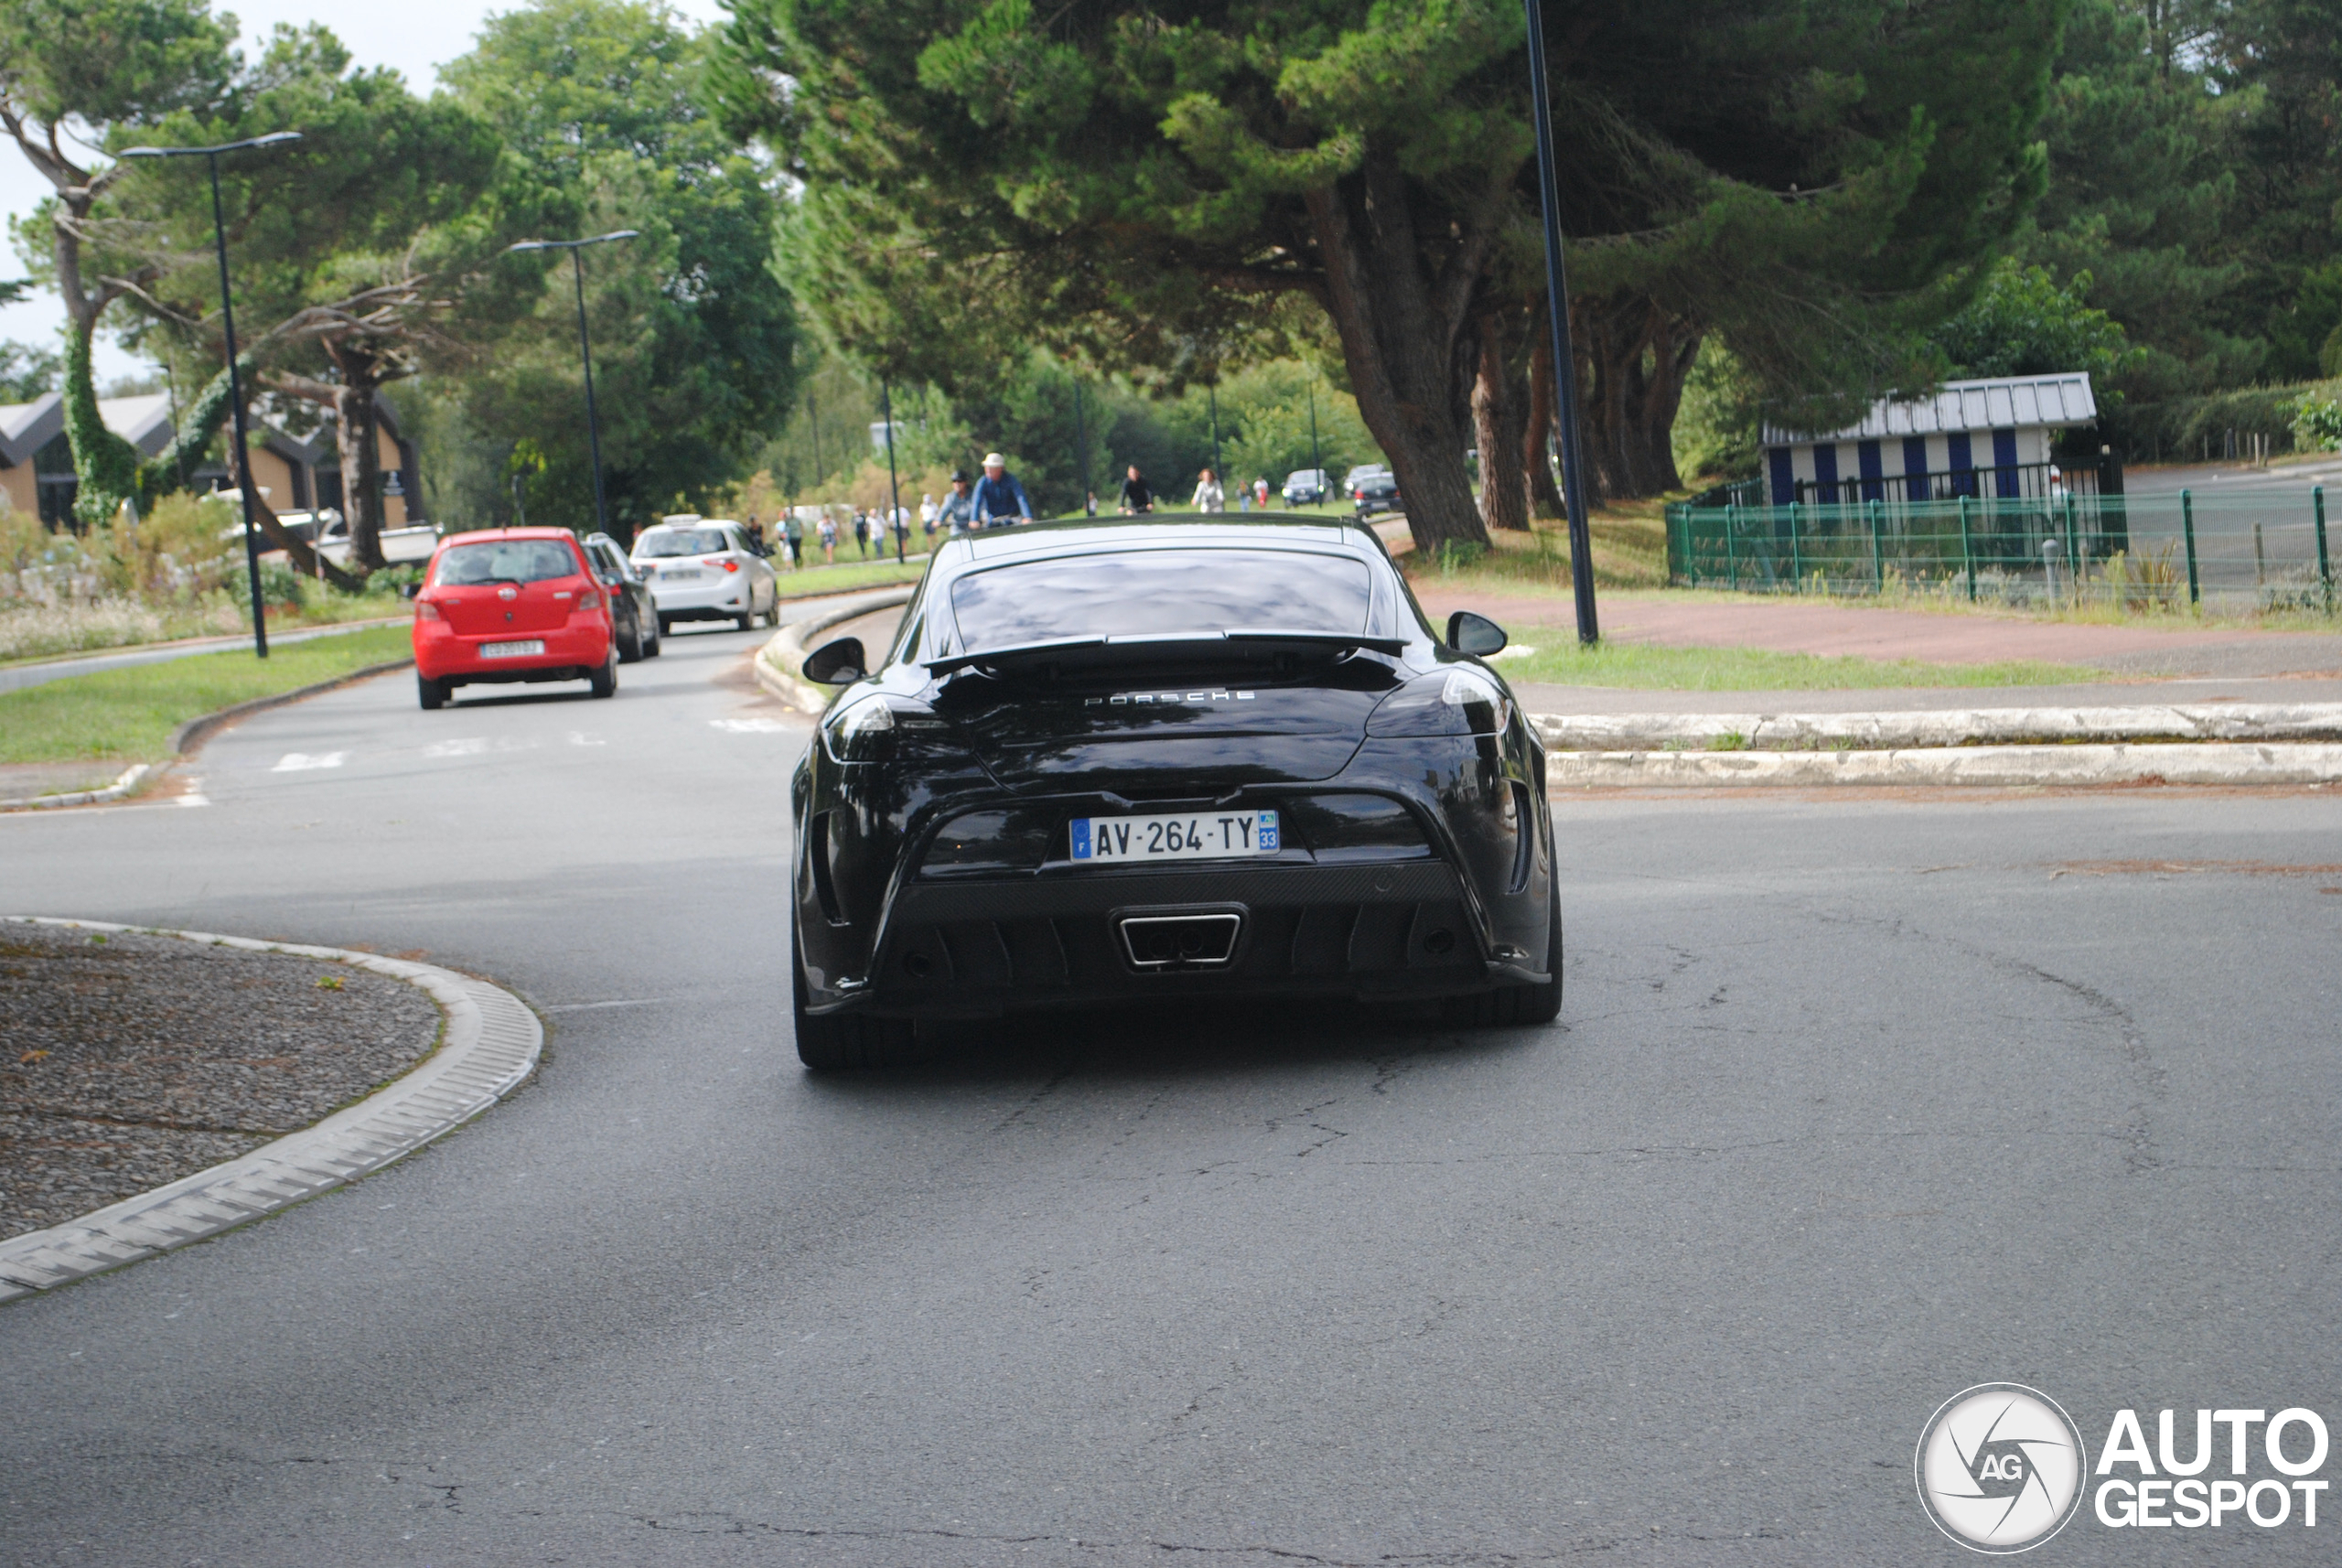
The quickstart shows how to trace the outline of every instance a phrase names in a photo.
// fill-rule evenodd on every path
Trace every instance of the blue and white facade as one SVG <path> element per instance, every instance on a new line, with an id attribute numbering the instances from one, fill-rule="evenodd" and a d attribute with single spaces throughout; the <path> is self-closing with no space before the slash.
<path id="1" fill-rule="evenodd" d="M 1827 434 L 1805 435 L 1767 424 L 1763 429 L 1767 499 L 1773 505 L 1939 500 L 1962 496 L 2013 498 L 2047 494 L 2053 476 L 2050 451 L 2057 431 L 2095 422 L 2098 413 L 2089 374 L 2078 373 L 1949 381 L 1928 397 L 1907 401 L 1880 400 L 1856 425 Z"/>

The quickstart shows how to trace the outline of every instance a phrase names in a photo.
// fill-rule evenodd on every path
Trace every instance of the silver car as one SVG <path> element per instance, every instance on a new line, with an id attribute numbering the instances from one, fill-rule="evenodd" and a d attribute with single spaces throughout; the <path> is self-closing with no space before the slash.
<path id="1" fill-rule="evenodd" d="M 650 587 L 661 634 L 682 620 L 730 619 L 743 631 L 758 623 L 777 624 L 777 578 L 763 553 L 736 521 L 671 516 L 639 533 L 631 550 L 631 563 Z"/>

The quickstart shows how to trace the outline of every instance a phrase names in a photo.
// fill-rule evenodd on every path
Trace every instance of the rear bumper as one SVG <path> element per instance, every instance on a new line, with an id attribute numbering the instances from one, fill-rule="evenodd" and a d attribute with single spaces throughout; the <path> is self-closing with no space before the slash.
<path id="1" fill-rule="evenodd" d="M 413 641 L 418 672 L 423 678 L 462 683 L 580 679 L 607 664 L 613 639 L 610 623 L 598 614 L 593 619 L 571 621 L 559 628 L 525 631 L 505 630 L 477 636 L 457 634 L 442 623 L 416 622 Z M 486 644 L 542 639 L 544 653 L 515 657 L 483 658 L 478 650 Z"/>
<path id="2" fill-rule="evenodd" d="M 659 615 L 685 619 L 727 618 L 747 609 L 754 588 L 750 576 L 744 573 L 721 575 L 718 580 L 668 584 L 655 582 L 649 585 Z"/>
<path id="3" fill-rule="evenodd" d="M 909 883 L 890 907 L 867 977 L 828 984 L 809 967 L 808 983 L 816 1013 L 850 1007 L 895 1015 L 983 1016 L 1017 1009 L 1178 997 L 1286 995 L 1378 999 L 1464 994 L 1542 977 L 1483 955 L 1456 874 L 1442 862 L 1422 859 L 1380 865 L 1241 866 Z M 1205 967 L 1144 968 L 1122 938 L 1123 919 L 1234 912 L 1241 922 L 1226 961 Z"/>

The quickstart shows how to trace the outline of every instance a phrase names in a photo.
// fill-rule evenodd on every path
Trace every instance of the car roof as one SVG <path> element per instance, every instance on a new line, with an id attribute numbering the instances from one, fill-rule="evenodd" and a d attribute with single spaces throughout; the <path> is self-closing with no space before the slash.
<path id="1" fill-rule="evenodd" d="M 1243 546 L 1273 548 L 1333 547 L 1383 552 L 1380 541 L 1367 524 L 1354 520 L 1256 511 L 1238 521 L 1222 515 L 1146 519 L 1069 519 L 971 533 L 956 542 L 965 545 L 974 562 L 997 564 L 1015 557 L 1040 555 L 1070 549 L 1101 546 Z"/>
<path id="2" fill-rule="evenodd" d="M 575 542 L 576 536 L 568 529 L 548 526 L 532 526 L 528 527 L 473 531 L 448 536 L 442 542 L 442 548 L 461 543 L 505 540 L 567 540 Z"/>

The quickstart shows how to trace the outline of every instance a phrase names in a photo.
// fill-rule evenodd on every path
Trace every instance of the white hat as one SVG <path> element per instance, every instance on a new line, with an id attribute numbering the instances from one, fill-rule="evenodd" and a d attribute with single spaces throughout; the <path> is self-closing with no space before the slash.
<path id="1" fill-rule="evenodd" d="M 996 452 L 993 452 L 985 455 L 982 461 L 982 466 L 986 467 L 1004 467 L 1004 459 L 1002 455 Z"/>

